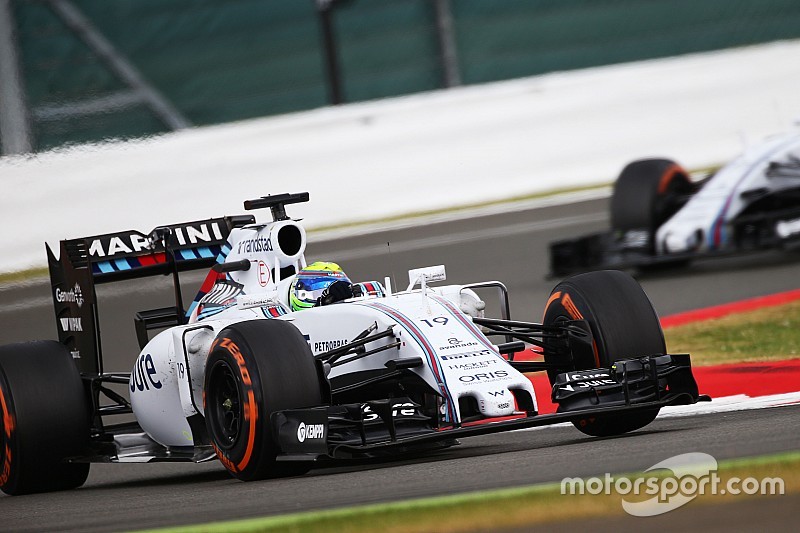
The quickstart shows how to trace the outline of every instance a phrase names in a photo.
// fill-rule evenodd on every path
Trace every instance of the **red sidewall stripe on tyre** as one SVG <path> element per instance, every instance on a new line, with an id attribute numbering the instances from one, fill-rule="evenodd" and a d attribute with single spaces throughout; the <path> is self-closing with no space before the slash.
<path id="1" fill-rule="evenodd" d="M 256 432 L 257 408 L 254 396 L 254 392 L 251 387 L 247 392 L 248 396 L 248 407 L 245 413 L 245 415 L 249 422 L 249 428 L 248 441 L 244 456 L 237 466 L 240 472 L 244 470 L 248 465 L 252 457 Z"/>
<path id="2" fill-rule="evenodd" d="M 220 340 L 218 346 L 227 350 L 235 360 L 247 392 L 247 402 L 245 405 L 244 416 L 249 425 L 248 439 L 245 451 L 241 460 L 235 464 L 229 461 L 226 467 L 235 466 L 234 471 L 242 472 L 249 464 L 255 446 L 256 424 L 258 417 L 258 407 L 256 403 L 252 382 L 251 373 L 247 367 L 238 345 L 231 338 L 225 337 Z M 211 350 L 217 346 L 216 340 Z"/>
<path id="3" fill-rule="evenodd" d="M 0 410 L 2 415 L 4 435 L 2 441 L 4 444 L 5 448 L 2 452 L 3 462 L 0 466 L 0 487 L 4 487 L 8 482 L 11 471 L 12 451 L 10 446 L 15 426 L 15 421 L 8 404 L 2 385 L 0 385 Z"/>

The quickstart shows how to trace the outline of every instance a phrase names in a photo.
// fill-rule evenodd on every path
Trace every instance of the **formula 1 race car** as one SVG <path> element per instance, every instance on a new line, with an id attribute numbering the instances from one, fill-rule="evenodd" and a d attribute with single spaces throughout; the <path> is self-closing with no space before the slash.
<path id="1" fill-rule="evenodd" d="M 682 167 L 668 159 L 643 159 L 628 164 L 615 182 L 610 204 L 611 231 L 554 242 L 550 245 L 550 276 L 558 276 L 604 268 L 624 268 L 684 265 L 694 259 L 776 248 L 794 249 L 800 246 L 800 131 L 772 138 L 754 147 L 701 181 L 693 182 Z"/>
<path id="2" fill-rule="evenodd" d="M 507 289 L 500 282 L 431 286 L 447 277 L 443 266 L 410 270 L 408 289 L 394 293 L 389 280 L 360 284 L 367 288 L 340 302 L 293 312 L 286 302 L 289 283 L 305 266 L 306 230 L 286 216 L 285 205 L 308 200 L 308 193 L 269 196 L 245 202 L 245 209 L 271 208 L 273 222 L 256 223 L 253 216 L 234 216 L 160 227 L 148 235 L 133 231 L 61 241 L 59 258 L 47 247 L 59 339 L 6 345 L 0 348 L 0 488 L 9 495 L 76 488 L 86 482 L 91 462 L 218 461 L 241 481 L 302 474 L 329 458 L 367 457 L 445 447 L 464 437 L 569 421 L 589 436 L 615 435 L 641 428 L 653 421 L 662 406 L 701 401 L 687 355 L 668 355 L 657 315 L 641 287 L 626 273 L 608 271 L 583 274 L 557 284 L 548 300 L 542 324 L 510 320 Z M 136 312 L 135 325 L 141 347 L 128 374 L 104 372 L 95 284 L 171 273 L 175 289 L 175 306 Z M 533 385 L 523 372 L 547 371 L 558 412 L 539 415 Z M 178 276 L 182 271 L 210 267 L 210 273 L 189 310 L 184 309 Z M 479 292 L 498 293 L 501 319 L 486 318 Z M 543 361 L 514 361 L 513 355 L 531 346 L 539 347 Z M 135 422 L 113 418 L 133 413 Z"/>

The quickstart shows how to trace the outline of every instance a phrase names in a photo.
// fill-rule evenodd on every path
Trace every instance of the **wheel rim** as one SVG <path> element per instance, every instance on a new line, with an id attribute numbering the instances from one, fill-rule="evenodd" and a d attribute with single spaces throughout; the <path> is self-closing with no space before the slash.
<path id="1" fill-rule="evenodd" d="M 593 339 L 593 348 L 594 352 L 592 361 L 578 361 L 572 360 L 572 365 L 568 368 L 563 368 L 549 369 L 547 372 L 552 385 L 557 375 L 566 371 L 571 371 L 588 370 L 602 366 L 597 360 L 601 356 L 598 352 L 600 340 L 595 334 L 587 320 L 590 330 L 588 333 L 592 335 Z M 554 317 L 550 318 L 547 322 L 547 325 L 562 326 L 574 319 L 562 310 Z M 545 362 L 549 359 L 554 363 L 558 363 L 562 361 L 560 357 L 553 358 L 545 356 Z"/>
<path id="2" fill-rule="evenodd" d="M 211 370 L 209 381 L 209 389 L 207 393 L 207 408 L 211 423 L 211 427 L 214 439 L 217 445 L 224 449 L 229 449 L 235 446 L 240 434 L 243 418 L 243 405 L 236 375 L 230 366 L 224 361 L 218 361 Z"/>

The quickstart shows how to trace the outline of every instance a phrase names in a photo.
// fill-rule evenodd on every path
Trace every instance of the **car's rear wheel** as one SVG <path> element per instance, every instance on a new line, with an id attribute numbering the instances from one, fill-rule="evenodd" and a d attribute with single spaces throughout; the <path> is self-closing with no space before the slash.
<path id="1" fill-rule="evenodd" d="M 629 163 L 622 171 L 615 183 L 610 203 L 611 226 L 613 231 L 622 233 L 632 230 L 646 230 L 651 236 L 655 235 L 657 228 L 677 212 L 686 196 L 692 193 L 694 189 L 687 172 L 674 161 L 666 159 L 644 159 Z M 648 244 L 650 253 L 654 251 L 652 237 Z"/>
<path id="2" fill-rule="evenodd" d="M 573 320 L 584 320 L 588 323 L 593 339 L 593 353 L 578 354 L 570 365 L 559 367 L 558 372 L 610 367 L 616 361 L 628 358 L 666 353 L 665 342 L 659 319 L 649 299 L 639 284 L 628 274 L 618 271 L 598 271 L 578 275 L 564 280 L 553 289 L 544 313 L 543 324 L 554 325 Z M 658 413 L 658 409 L 619 415 L 599 415 L 573 422 L 580 431 L 593 436 L 606 436 L 620 434 L 638 429 L 650 423 Z M 559 362 L 554 355 L 544 360 L 551 362 Z M 551 383 L 557 372 L 551 372 Z"/>
<path id="3" fill-rule="evenodd" d="M 11 495 L 15 495 L 73 489 L 84 484 L 89 474 L 89 463 L 68 463 L 69 458 L 84 455 L 87 451 L 90 433 L 90 415 L 88 401 L 80 375 L 67 348 L 56 341 L 39 341 L 0 346 L 0 490 Z"/>
<path id="4" fill-rule="evenodd" d="M 312 353 L 305 339 L 295 326 L 283 320 L 254 320 L 234 324 L 221 331 L 214 343 L 206 364 L 205 385 L 205 417 L 210 437 L 220 460 L 233 476 L 246 481 L 286 475 L 299 475 L 309 470 L 307 463 L 276 462 L 278 445 L 273 436 L 270 423 L 272 413 L 280 410 L 318 406 L 322 403 L 322 390 Z"/>

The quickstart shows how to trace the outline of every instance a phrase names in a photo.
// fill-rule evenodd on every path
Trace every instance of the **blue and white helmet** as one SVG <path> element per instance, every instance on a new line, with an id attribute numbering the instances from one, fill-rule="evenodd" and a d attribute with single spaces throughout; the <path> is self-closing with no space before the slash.
<path id="1" fill-rule="evenodd" d="M 349 279 L 338 264 L 331 262 L 314 262 L 298 272 L 290 287 L 289 296 L 290 305 L 293 311 L 312 308 L 316 305 L 324 290 L 337 281 L 344 281 L 351 283 Z"/>

